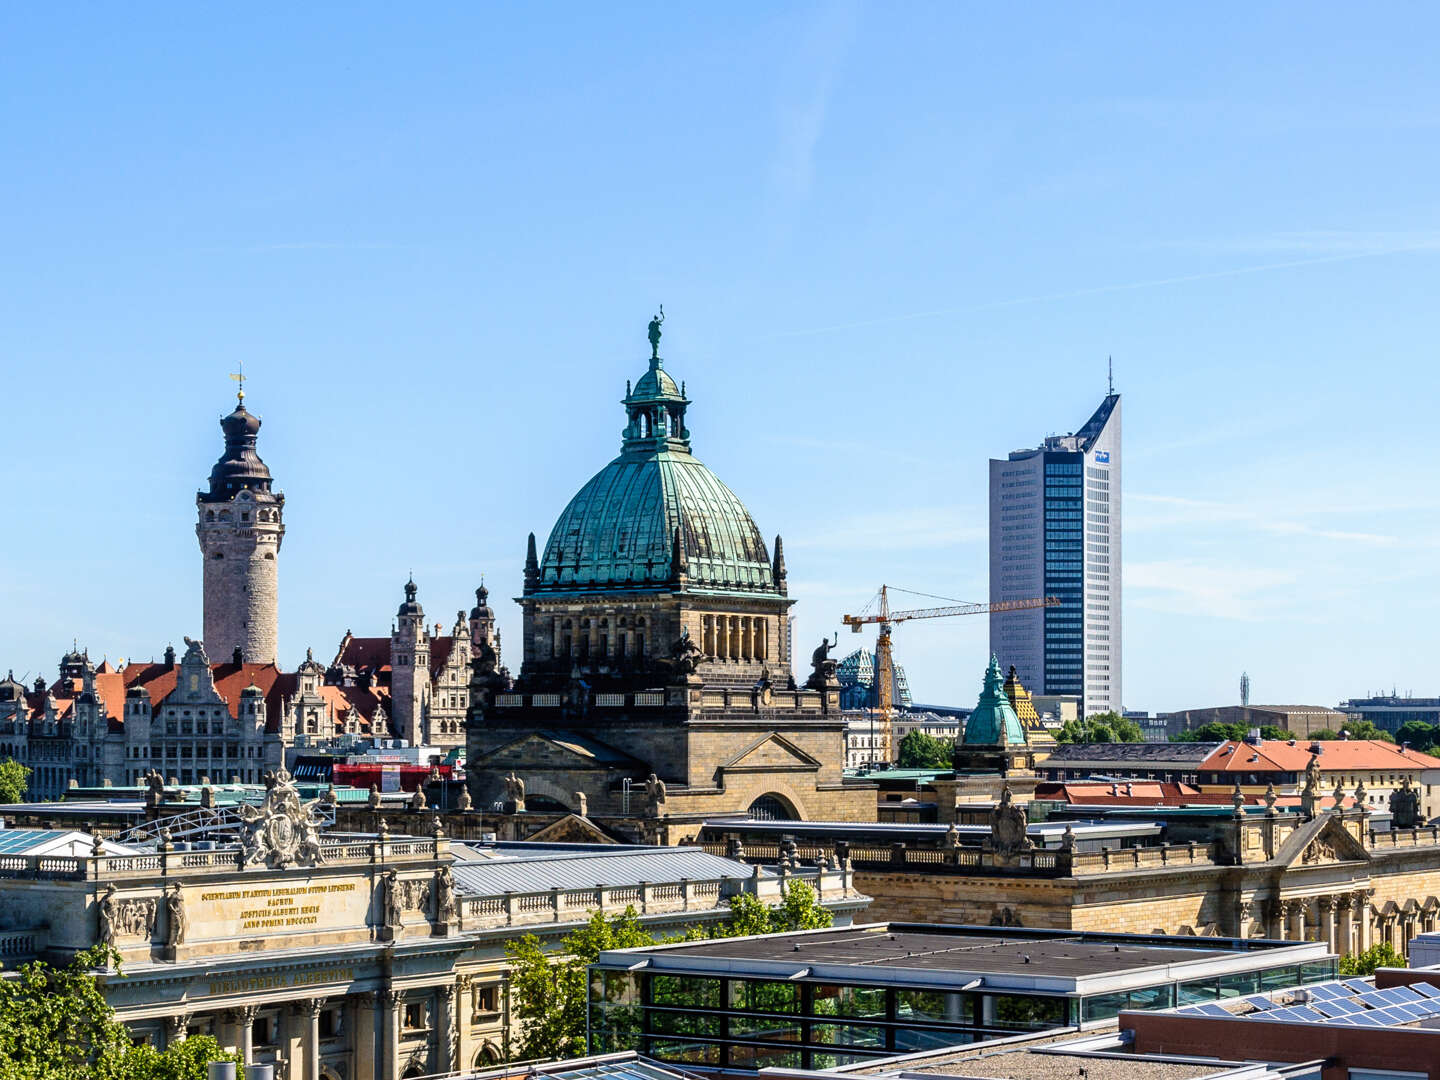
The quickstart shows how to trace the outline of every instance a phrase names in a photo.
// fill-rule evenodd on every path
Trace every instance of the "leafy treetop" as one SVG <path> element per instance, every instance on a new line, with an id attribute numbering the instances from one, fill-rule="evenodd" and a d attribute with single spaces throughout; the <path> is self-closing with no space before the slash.
<path id="1" fill-rule="evenodd" d="M 898 763 L 901 768 L 918 769 L 948 769 L 952 767 L 954 741 L 932 736 L 918 730 L 913 730 L 900 741 L 898 749 Z"/>
<path id="2" fill-rule="evenodd" d="M 1060 743 L 1138 743 L 1143 741 L 1143 735 L 1137 723 L 1113 711 L 1093 715 L 1081 721 L 1067 721 L 1056 733 L 1056 741 Z"/>

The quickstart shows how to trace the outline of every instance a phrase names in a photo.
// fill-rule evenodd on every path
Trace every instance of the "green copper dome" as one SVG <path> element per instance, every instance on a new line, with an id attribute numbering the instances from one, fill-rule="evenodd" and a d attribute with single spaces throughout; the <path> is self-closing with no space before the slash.
<path id="1" fill-rule="evenodd" d="M 962 745 L 1026 745 L 1026 739 L 1019 717 L 1004 691 L 1004 680 L 996 657 L 992 655 L 984 680 L 984 685 L 976 708 L 967 719 Z"/>
<path id="2" fill-rule="evenodd" d="M 620 455 L 601 470 L 574 496 L 552 529 L 535 584 L 526 591 L 563 592 L 574 590 L 657 588 L 779 593 L 766 545 L 743 502 L 691 453 L 685 411 L 689 401 L 655 354 L 646 373 L 624 398 L 628 419 Z"/>

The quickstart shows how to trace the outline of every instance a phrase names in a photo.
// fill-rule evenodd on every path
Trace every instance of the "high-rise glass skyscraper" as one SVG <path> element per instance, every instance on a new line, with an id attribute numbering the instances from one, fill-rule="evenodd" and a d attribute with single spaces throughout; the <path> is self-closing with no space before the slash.
<path id="1" fill-rule="evenodd" d="M 1002 665 L 1014 664 L 1023 683 L 1036 694 L 1080 696 L 1084 716 L 1122 707 L 1121 516 L 1121 397 L 1112 391 L 1076 434 L 1048 437 L 1037 447 L 990 460 L 990 601 L 994 602 L 1044 596 L 1058 598 L 1060 606 L 990 615 L 990 643 Z"/>

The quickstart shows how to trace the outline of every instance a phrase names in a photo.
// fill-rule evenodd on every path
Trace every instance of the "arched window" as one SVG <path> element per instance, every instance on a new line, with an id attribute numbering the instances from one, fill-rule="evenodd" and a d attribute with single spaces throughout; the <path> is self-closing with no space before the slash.
<path id="1" fill-rule="evenodd" d="M 784 798 L 774 793 L 769 793 L 761 796 L 752 802 L 747 812 L 747 816 L 752 820 L 766 821 L 781 820 L 794 820 L 799 817 Z"/>

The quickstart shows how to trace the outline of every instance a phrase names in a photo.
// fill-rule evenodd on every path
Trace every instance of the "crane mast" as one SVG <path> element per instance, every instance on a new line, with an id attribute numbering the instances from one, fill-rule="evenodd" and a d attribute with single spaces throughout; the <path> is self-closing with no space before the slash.
<path id="1" fill-rule="evenodd" d="M 894 624 L 914 620 L 988 613 L 1001 613 L 1045 608 L 1060 605 L 1056 597 L 1043 597 L 985 603 L 957 603 L 948 606 L 891 611 L 888 601 L 889 586 L 882 584 L 871 614 L 844 615 L 841 622 L 859 634 L 866 625 L 879 624 L 875 653 L 877 710 L 880 714 L 879 749 L 886 763 L 893 761 L 892 737 L 894 713 L 894 691 L 892 633 Z"/>

